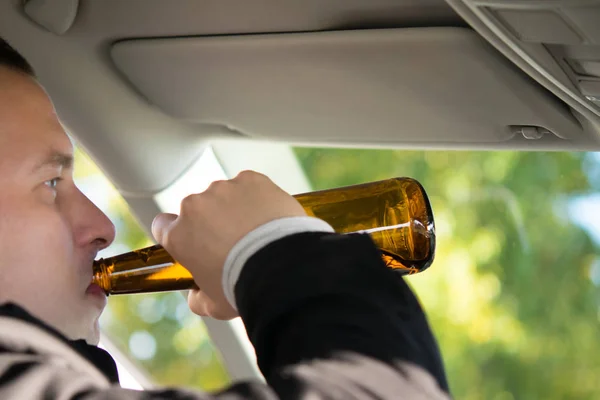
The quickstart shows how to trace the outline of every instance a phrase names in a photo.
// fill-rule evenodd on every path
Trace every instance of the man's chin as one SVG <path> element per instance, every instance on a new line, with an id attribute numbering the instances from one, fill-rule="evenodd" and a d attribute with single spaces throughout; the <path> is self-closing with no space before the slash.
<path id="1" fill-rule="evenodd" d="M 99 319 L 102 311 L 94 310 L 88 310 L 88 314 L 84 316 L 77 322 L 79 323 L 77 327 L 73 327 L 78 332 L 72 332 L 76 334 L 71 336 L 71 340 L 79 340 L 83 339 L 87 343 L 91 345 L 98 345 L 100 338 L 100 332 Z"/>
<path id="2" fill-rule="evenodd" d="M 107 304 L 107 298 L 106 294 L 103 289 L 101 289 L 98 285 L 92 284 L 87 288 L 85 293 L 86 299 L 90 301 L 93 304 L 99 307 L 101 312 L 106 306 Z"/>
<path id="3" fill-rule="evenodd" d="M 79 328 L 79 334 L 77 339 L 84 339 L 88 344 L 97 345 L 100 338 L 100 333 L 99 320 L 104 309 L 107 304 L 106 296 L 95 296 L 86 294 L 85 302 L 87 303 L 82 311 L 81 317 L 78 322 Z"/>
<path id="4" fill-rule="evenodd" d="M 92 326 L 89 333 L 85 339 L 85 340 L 89 345 L 93 345 L 97 346 L 99 344 L 100 340 L 100 331 L 99 322 L 97 318 L 92 325 Z"/>

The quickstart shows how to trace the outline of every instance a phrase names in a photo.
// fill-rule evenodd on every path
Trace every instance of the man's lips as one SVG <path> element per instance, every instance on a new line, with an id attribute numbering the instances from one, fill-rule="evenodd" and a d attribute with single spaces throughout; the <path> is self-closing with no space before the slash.
<path id="1" fill-rule="evenodd" d="M 107 296 L 105 291 L 98 285 L 94 283 L 91 283 L 86 290 L 86 294 L 88 294 L 97 296 L 106 297 Z"/>

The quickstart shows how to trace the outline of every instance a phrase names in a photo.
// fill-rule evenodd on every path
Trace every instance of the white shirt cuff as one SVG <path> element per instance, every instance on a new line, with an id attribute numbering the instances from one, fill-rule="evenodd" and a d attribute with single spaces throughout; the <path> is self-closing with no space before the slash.
<path id="1" fill-rule="evenodd" d="M 225 296 L 231 305 L 237 310 L 234 289 L 243 268 L 247 261 L 257 252 L 264 247 L 273 242 L 286 236 L 304 232 L 334 232 L 334 229 L 326 222 L 317 218 L 305 216 L 291 217 L 277 219 L 260 226 L 249 233 L 237 242 L 229 253 L 224 265 L 222 280 L 222 284 Z"/>

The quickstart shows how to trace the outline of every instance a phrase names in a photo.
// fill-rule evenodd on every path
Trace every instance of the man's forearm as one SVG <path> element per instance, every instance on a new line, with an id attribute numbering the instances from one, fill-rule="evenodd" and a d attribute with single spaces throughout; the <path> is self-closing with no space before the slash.
<path id="1" fill-rule="evenodd" d="M 336 371 L 344 371 L 346 377 L 338 382 L 350 389 L 371 391 L 406 383 L 406 368 L 413 366 L 434 378 L 430 385 L 448 390 L 441 358 L 435 341 L 420 306 L 405 282 L 394 272 L 386 268 L 370 238 L 365 235 L 344 235 L 317 233 L 303 233 L 284 238 L 260 250 L 246 263 L 235 289 L 238 308 L 257 352 L 259 365 L 267 380 L 275 387 L 292 368 L 311 368 L 315 371 L 335 366 Z M 350 379 L 357 374 L 371 378 L 369 382 Z M 390 373 L 371 374 L 385 366 Z M 331 362 L 329 366 L 323 364 L 323 360 Z"/>
<path id="2" fill-rule="evenodd" d="M 222 285 L 226 297 L 233 307 L 237 308 L 235 296 L 235 286 L 244 267 L 248 260 L 261 249 L 274 242 L 280 239 L 297 233 L 310 232 L 324 232 L 333 233 L 334 229 L 329 224 L 322 220 L 312 217 L 305 216 L 299 217 L 279 218 L 260 226 L 249 233 L 236 243 L 227 256 L 223 270 Z"/>

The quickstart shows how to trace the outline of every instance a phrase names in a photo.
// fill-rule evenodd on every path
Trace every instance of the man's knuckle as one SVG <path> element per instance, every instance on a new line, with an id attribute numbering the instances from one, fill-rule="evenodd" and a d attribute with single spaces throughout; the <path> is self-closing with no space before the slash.
<path id="1" fill-rule="evenodd" d="M 196 195 L 187 195 L 181 202 L 181 210 L 182 214 L 185 212 L 191 211 L 194 207 L 196 202 L 197 202 L 197 199 Z"/>
<path id="2" fill-rule="evenodd" d="M 210 184 L 205 192 L 210 194 L 213 193 L 218 193 L 223 191 L 228 185 L 227 186 L 227 181 L 221 180 L 216 180 L 218 181 L 214 181 Z"/>
<path id="3" fill-rule="evenodd" d="M 207 198 L 206 192 L 202 192 L 204 193 L 200 193 L 189 195 L 182 200 L 181 205 L 181 215 L 196 214 L 204 208 Z"/>
<path id="4" fill-rule="evenodd" d="M 255 171 L 249 170 L 244 170 L 239 173 L 236 178 L 237 179 L 241 181 L 245 181 L 254 180 L 258 178 L 261 174 Z"/>

